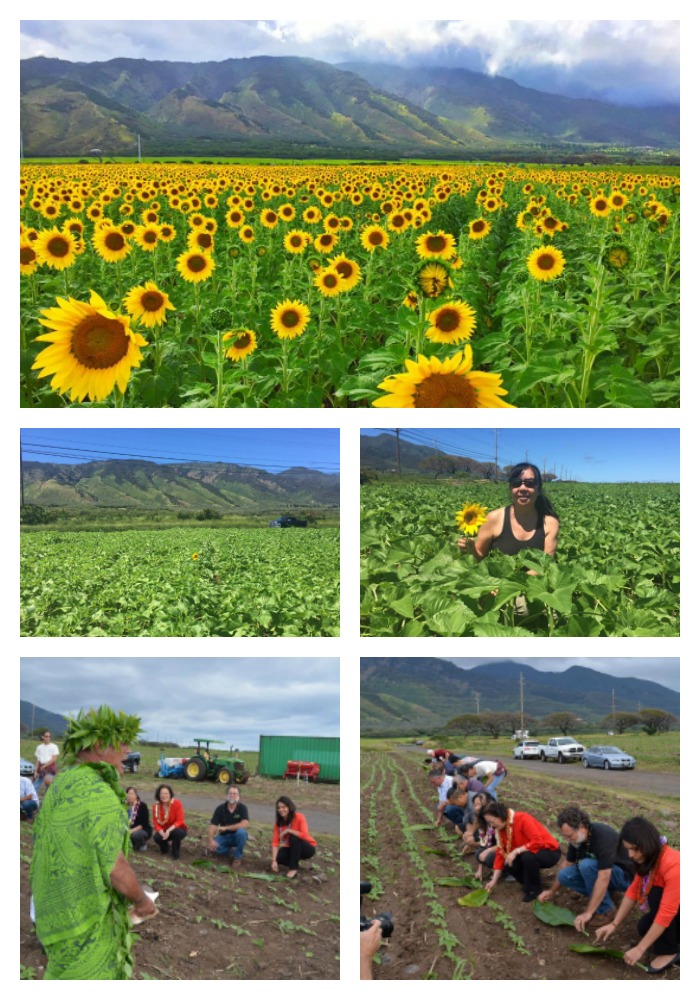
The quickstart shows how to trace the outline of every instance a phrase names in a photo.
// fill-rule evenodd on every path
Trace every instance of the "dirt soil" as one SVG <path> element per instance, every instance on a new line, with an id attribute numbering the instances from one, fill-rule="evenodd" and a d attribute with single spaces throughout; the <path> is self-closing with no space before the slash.
<path id="1" fill-rule="evenodd" d="M 339 929 L 340 915 L 338 814 L 307 808 L 297 801 L 318 844 L 315 858 L 301 864 L 299 876 L 291 882 L 282 874 L 269 881 L 247 877 L 252 874 L 269 874 L 272 806 L 252 806 L 250 835 L 241 868 L 232 869 L 228 863 L 206 856 L 208 824 L 212 810 L 225 796 L 212 786 L 210 794 L 197 795 L 189 807 L 187 794 L 182 794 L 189 830 L 178 861 L 161 856 L 150 841 L 148 851 L 134 853 L 130 859 L 141 883 L 160 892 L 158 917 L 141 925 L 135 949 L 135 979 L 203 980 L 248 979 L 330 980 L 339 978 Z M 46 962 L 29 917 L 29 864 L 31 857 L 31 825 L 21 822 L 20 964 L 34 970 L 33 978 L 42 979 Z M 272 796 L 282 793 L 285 786 L 281 781 Z M 296 800 L 296 788 L 286 790 Z"/>
<path id="2" fill-rule="evenodd" d="M 362 754 L 362 779 L 363 879 L 378 880 L 383 890 L 376 900 L 363 900 L 363 913 L 370 918 L 377 912 L 391 911 L 395 925 L 394 934 L 380 951 L 380 961 L 375 967 L 375 979 L 450 979 L 455 978 L 455 962 L 445 956 L 437 928 L 430 921 L 432 904 L 426 899 L 413 865 L 407 862 L 403 835 L 390 791 L 394 780 L 409 825 L 429 823 L 438 799 L 426 779 L 419 760 L 412 754 L 400 751 L 388 756 L 369 753 Z M 491 898 L 503 908 L 504 914 L 490 908 L 468 909 L 457 906 L 457 899 L 471 890 L 436 886 L 437 878 L 475 874 L 473 859 L 461 856 L 456 837 L 443 826 L 444 835 L 433 829 L 413 832 L 446 916 L 445 926 L 463 945 L 457 956 L 467 961 L 466 967 L 456 978 L 523 980 L 630 980 L 647 979 L 647 973 L 612 959 L 577 955 L 569 950 L 569 944 L 590 941 L 569 927 L 551 928 L 536 919 L 518 884 L 500 881 Z M 678 846 L 679 817 L 677 804 L 661 801 L 656 813 L 632 798 L 583 786 L 575 798 L 563 790 L 562 783 L 548 780 L 544 773 L 540 784 L 511 771 L 499 790 L 499 800 L 515 809 L 527 809 L 558 834 L 554 819 L 562 805 L 577 803 L 595 819 L 619 826 L 629 816 L 642 812 L 658 824 L 674 846 Z M 626 949 L 638 943 L 635 914 L 630 915 L 609 946 Z M 556 903 L 579 913 L 584 909 L 583 899 L 564 889 L 556 896 Z M 377 847 L 373 847 L 367 831 L 373 812 Z M 543 872 L 545 889 L 554 883 L 554 869 Z M 681 970 L 675 969 L 657 978 L 679 979 Z M 520 938 L 527 954 L 518 952 L 515 937 Z M 415 790 L 422 807 L 410 796 L 409 785 Z M 515 929 L 503 925 L 511 920 Z"/>

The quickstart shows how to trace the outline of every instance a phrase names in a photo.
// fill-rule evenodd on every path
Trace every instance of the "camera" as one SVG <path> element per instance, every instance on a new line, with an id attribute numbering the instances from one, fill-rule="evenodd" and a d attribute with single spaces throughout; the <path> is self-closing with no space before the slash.
<path id="1" fill-rule="evenodd" d="M 374 920 L 379 921 L 381 928 L 381 934 L 384 939 L 388 938 L 392 935 L 394 928 L 394 924 L 392 916 L 390 912 L 376 914 L 373 918 L 368 918 L 361 914 L 360 917 L 360 931 L 366 931 Z M 361 897 L 372 891 L 372 883 L 367 881 L 360 881 L 360 891 Z"/>

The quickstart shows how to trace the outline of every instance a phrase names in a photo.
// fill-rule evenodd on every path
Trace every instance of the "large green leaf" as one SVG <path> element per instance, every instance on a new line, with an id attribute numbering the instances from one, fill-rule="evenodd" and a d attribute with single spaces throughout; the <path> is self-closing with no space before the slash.
<path id="1" fill-rule="evenodd" d="M 471 908 L 481 907 L 486 903 L 489 898 L 489 893 L 487 889 L 483 888 L 479 888 L 457 900 L 458 905 Z"/>
<path id="2" fill-rule="evenodd" d="M 574 926 L 575 916 L 573 912 L 567 908 L 561 907 L 549 902 L 541 902 L 536 900 L 533 905 L 533 912 L 536 917 L 544 923 L 553 926 Z"/>

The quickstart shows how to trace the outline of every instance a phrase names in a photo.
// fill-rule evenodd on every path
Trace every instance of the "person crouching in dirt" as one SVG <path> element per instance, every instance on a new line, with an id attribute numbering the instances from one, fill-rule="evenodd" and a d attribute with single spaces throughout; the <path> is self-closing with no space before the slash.
<path id="1" fill-rule="evenodd" d="M 477 760 L 477 761 L 463 765 L 458 768 L 459 773 L 468 778 L 476 778 L 481 782 L 484 789 L 487 790 L 497 801 L 498 797 L 496 790 L 507 775 L 507 770 L 500 760 L 499 761 Z"/>
<path id="2" fill-rule="evenodd" d="M 542 892 L 540 869 L 554 867 L 560 859 L 561 850 L 558 842 L 541 823 L 528 813 L 521 811 L 516 812 L 495 801 L 485 806 L 482 811 L 483 818 L 496 830 L 498 846 L 497 854 L 494 860 L 494 874 L 485 887 L 490 891 L 494 889 L 504 869 L 508 868 L 517 881 L 523 885 L 523 902 L 533 902 Z"/>
<path id="3" fill-rule="evenodd" d="M 447 794 L 447 804 L 443 812 L 444 818 L 454 824 L 460 836 L 465 835 L 466 831 L 473 828 L 476 818 L 473 806 L 473 801 L 476 794 L 485 791 L 484 786 L 478 778 L 468 778 L 456 773 L 453 778 L 453 783 Z"/>
<path id="4" fill-rule="evenodd" d="M 314 856 L 317 843 L 310 834 L 306 819 L 302 813 L 298 812 L 292 800 L 286 796 L 280 796 L 276 803 L 275 823 L 273 829 L 271 870 L 278 873 L 279 865 L 288 867 L 286 878 L 292 879 L 298 876 L 299 860 L 307 860 Z"/>
<path id="5" fill-rule="evenodd" d="M 584 912 L 576 916 L 574 926 L 580 931 L 609 923 L 615 918 L 616 908 L 610 892 L 625 892 L 631 883 L 633 875 L 633 865 L 625 850 L 621 848 L 618 832 L 607 824 L 592 822 L 586 812 L 575 806 L 569 806 L 562 810 L 557 817 L 557 824 L 569 847 L 557 873 L 557 883 L 554 888 L 542 892 L 539 897 L 540 901 L 545 902 L 552 900 L 561 885 L 589 898 Z"/>
<path id="6" fill-rule="evenodd" d="M 231 857 L 233 867 L 241 867 L 243 853 L 248 837 L 249 816 L 247 807 L 240 801 L 240 792 L 238 786 L 232 785 L 227 790 L 226 801 L 217 807 L 210 821 L 209 832 L 209 849 L 216 854 Z"/>
<path id="7" fill-rule="evenodd" d="M 439 827 L 442 821 L 444 812 L 448 804 L 448 793 L 450 789 L 454 784 L 453 777 L 445 774 L 444 766 L 440 765 L 432 770 L 428 776 L 430 784 L 436 789 L 438 796 L 438 805 L 437 805 L 435 826 Z"/>

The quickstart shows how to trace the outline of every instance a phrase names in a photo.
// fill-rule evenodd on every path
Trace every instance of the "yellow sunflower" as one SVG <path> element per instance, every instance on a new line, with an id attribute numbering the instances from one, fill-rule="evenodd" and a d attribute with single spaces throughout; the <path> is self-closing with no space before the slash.
<path id="1" fill-rule="evenodd" d="M 62 231 L 55 227 L 49 230 L 42 230 L 33 244 L 40 264 L 44 264 L 56 270 L 62 270 L 71 266 L 75 260 L 75 244 L 71 234 Z"/>
<path id="2" fill-rule="evenodd" d="M 209 253 L 214 252 L 214 239 L 212 234 L 201 228 L 191 230 L 187 238 L 187 246 L 189 251 L 199 251 Z"/>
<path id="3" fill-rule="evenodd" d="M 314 283 L 324 297 L 333 297 L 344 291 L 343 281 L 340 274 L 332 266 L 320 271 L 319 271 L 314 279 Z"/>
<path id="4" fill-rule="evenodd" d="M 24 275 L 28 275 L 32 274 L 36 271 L 38 264 L 37 254 L 31 241 L 23 238 L 20 241 L 20 273 Z"/>
<path id="5" fill-rule="evenodd" d="M 470 339 L 476 325 L 476 314 L 474 309 L 466 303 L 457 301 L 447 303 L 430 313 L 428 320 L 431 325 L 426 332 L 427 338 L 433 342 L 451 344 L 456 344 L 462 341 Z"/>
<path id="6" fill-rule="evenodd" d="M 271 310 L 270 322 L 272 330 L 282 339 L 294 339 L 303 333 L 310 320 L 310 310 L 306 305 L 298 301 L 285 300 Z"/>
<path id="7" fill-rule="evenodd" d="M 515 408 L 501 399 L 507 392 L 502 386 L 502 377 L 498 374 L 472 371 L 472 350 L 468 344 L 463 349 L 444 362 L 433 356 L 429 358 L 419 354 L 417 362 L 406 358 L 405 365 L 408 371 L 387 377 L 377 386 L 389 394 L 373 401 L 373 407 L 390 408 Z"/>
<path id="8" fill-rule="evenodd" d="M 467 503 L 464 508 L 456 512 L 455 519 L 457 525 L 461 532 L 466 535 L 473 536 L 477 534 L 480 527 L 487 519 L 488 509 L 481 504 L 471 503 Z"/>
<path id="9" fill-rule="evenodd" d="M 242 360 L 255 351 L 257 347 L 257 339 L 254 331 L 247 329 L 243 329 L 224 333 L 222 340 L 225 344 L 232 341 L 230 348 L 225 352 L 225 356 L 234 361 Z"/>
<path id="10" fill-rule="evenodd" d="M 547 281 L 555 279 L 563 272 L 566 261 L 561 251 L 553 246 L 542 246 L 533 250 L 527 258 L 527 267 L 530 275 L 538 281 Z"/>
<path id="11" fill-rule="evenodd" d="M 99 257 L 110 263 L 122 261 L 128 256 L 132 248 L 131 244 L 119 227 L 110 224 L 105 227 L 96 229 L 91 243 Z"/>
<path id="12" fill-rule="evenodd" d="M 148 343 L 141 335 L 131 330 L 128 317 L 115 314 L 95 292 L 91 292 L 90 304 L 71 299 L 57 298 L 58 307 L 42 310 L 41 324 L 51 331 L 38 336 L 37 340 L 49 342 L 50 346 L 40 352 L 32 367 L 39 370 L 39 378 L 52 375 L 51 388 L 58 392 L 70 394 L 71 402 L 87 398 L 98 402 L 106 398 L 116 385 L 123 393 L 126 389 L 132 368 L 138 367 L 143 357 L 138 349 Z"/>
<path id="13" fill-rule="evenodd" d="M 609 201 L 604 195 L 598 195 L 590 199 L 589 204 L 589 208 L 592 214 L 599 217 L 605 217 L 609 215 L 612 207 Z"/>
<path id="14" fill-rule="evenodd" d="M 311 238 L 308 233 L 301 230 L 290 230 L 285 236 L 283 241 L 285 250 L 293 254 L 299 254 L 303 253 Z"/>
<path id="15" fill-rule="evenodd" d="M 136 286 L 130 290 L 124 298 L 123 305 L 129 314 L 140 321 L 144 326 L 149 327 L 163 324 L 166 320 L 166 310 L 175 308 L 172 304 L 167 294 L 159 290 L 153 281 L 148 281 L 143 285 Z"/>
<path id="16" fill-rule="evenodd" d="M 429 232 L 421 234 L 416 241 L 416 247 L 418 255 L 422 258 L 437 257 L 447 260 L 451 259 L 455 254 L 455 240 L 453 236 L 440 230 L 436 233 Z"/>
<path id="17" fill-rule="evenodd" d="M 384 249 L 388 246 L 390 239 L 388 233 L 380 226 L 374 225 L 364 227 L 360 234 L 360 238 L 363 248 L 369 252 L 373 252 L 378 249 Z"/>
<path id="18" fill-rule="evenodd" d="M 319 253 L 329 254 L 334 248 L 338 241 L 338 237 L 336 234 L 328 232 L 323 232 L 316 237 L 314 241 L 314 246 Z"/>
<path id="19" fill-rule="evenodd" d="M 176 267 L 183 279 L 192 283 L 198 283 L 207 280 L 211 275 L 215 267 L 215 263 L 212 257 L 209 253 L 188 250 L 184 252 L 177 258 Z"/>
<path id="20" fill-rule="evenodd" d="M 469 223 L 469 239 L 478 240 L 485 238 L 491 230 L 491 223 L 481 217 Z"/>
<path id="21" fill-rule="evenodd" d="M 142 226 L 135 227 L 134 238 L 140 248 L 148 252 L 154 251 L 160 239 L 160 227 L 157 225 Z"/>
<path id="22" fill-rule="evenodd" d="M 438 262 L 431 262 L 422 266 L 417 275 L 417 281 L 420 288 L 424 295 L 430 298 L 436 298 L 444 292 L 447 287 L 452 287 L 452 282 L 446 267 Z"/>
<path id="23" fill-rule="evenodd" d="M 343 291 L 348 291 L 355 287 L 361 280 L 362 276 L 360 267 L 356 262 L 341 254 L 329 260 L 329 268 L 333 268 L 337 272 L 340 277 Z"/>

